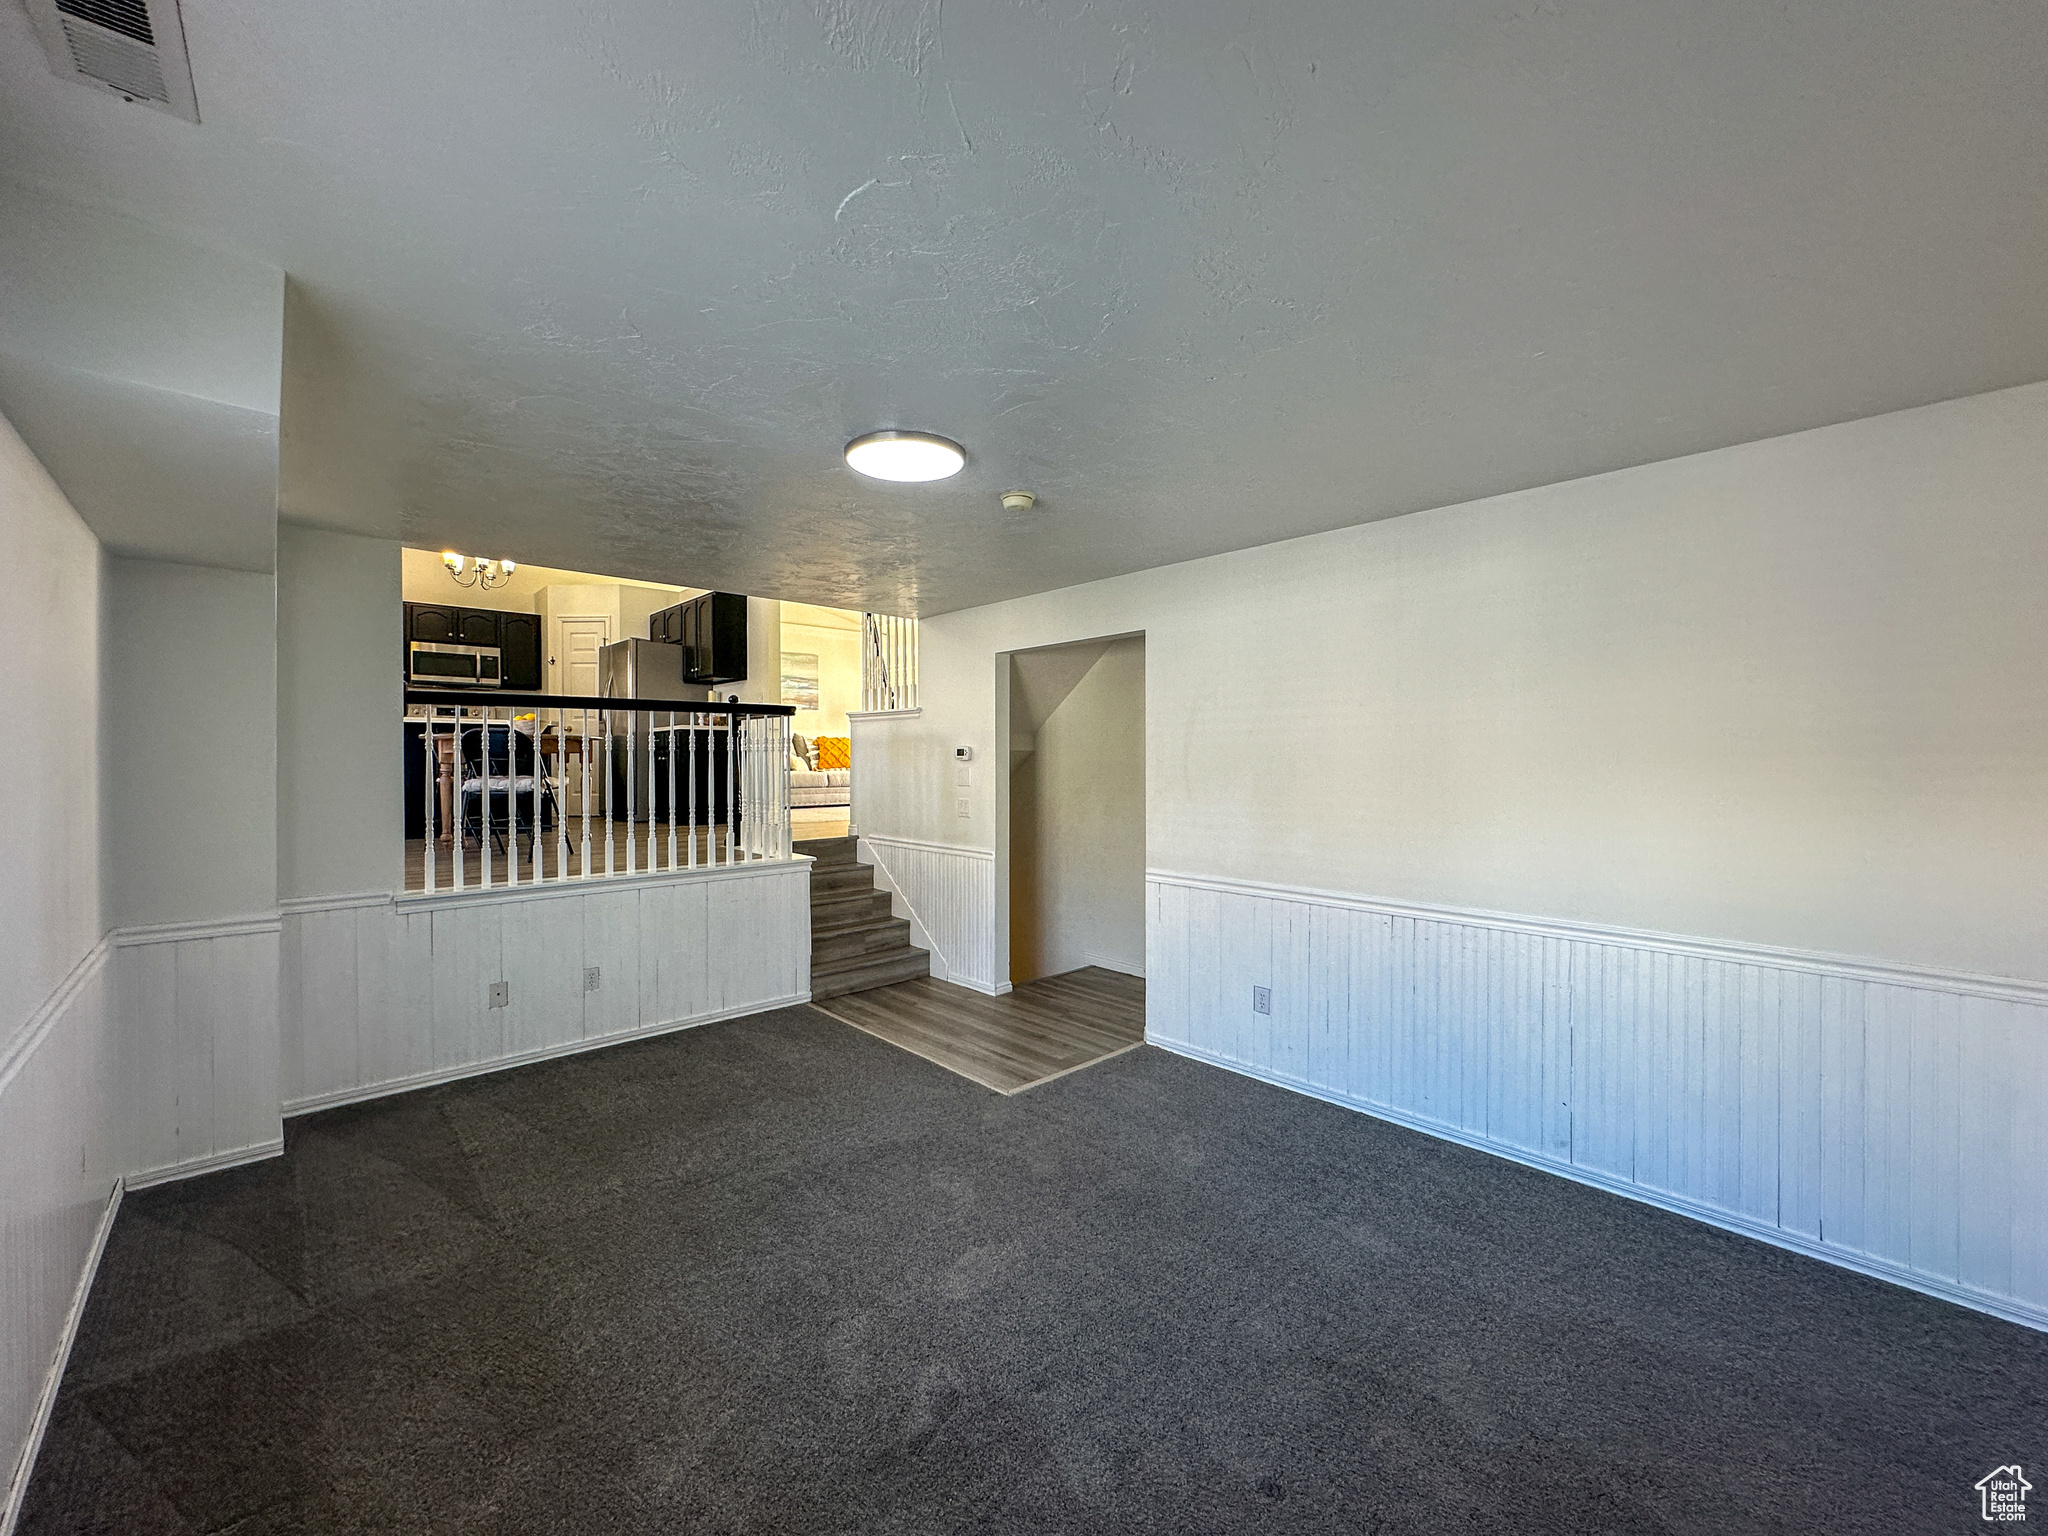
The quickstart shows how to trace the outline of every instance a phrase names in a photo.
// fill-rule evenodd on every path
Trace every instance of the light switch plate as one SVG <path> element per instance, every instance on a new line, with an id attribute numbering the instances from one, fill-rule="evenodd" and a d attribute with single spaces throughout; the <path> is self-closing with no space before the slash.
<path id="1" fill-rule="evenodd" d="M 956 764 L 956 785 L 965 787 L 971 784 L 971 767 L 965 763 Z"/>
<path id="2" fill-rule="evenodd" d="M 489 1008 L 500 1008 L 509 1006 L 509 982 L 492 982 L 489 987 Z"/>

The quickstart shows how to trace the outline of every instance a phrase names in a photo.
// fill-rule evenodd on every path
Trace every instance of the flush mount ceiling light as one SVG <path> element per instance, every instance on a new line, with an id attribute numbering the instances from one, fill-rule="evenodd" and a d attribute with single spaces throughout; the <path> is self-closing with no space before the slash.
<path id="1" fill-rule="evenodd" d="M 959 472 L 965 461 L 964 449 L 950 440 L 928 432 L 885 430 L 866 434 L 848 443 L 844 451 L 847 464 L 861 474 L 873 478 L 898 482 L 923 482 L 944 479 Z"/>

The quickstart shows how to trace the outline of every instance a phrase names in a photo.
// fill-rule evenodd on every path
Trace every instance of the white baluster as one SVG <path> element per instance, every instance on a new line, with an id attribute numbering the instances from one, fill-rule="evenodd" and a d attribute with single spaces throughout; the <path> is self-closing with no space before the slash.
<path id="1" fill-rule="evenodd" d="M 556 828 L 557 882 L 567 879 L 568 832 L 565 803 L 568 730 L 566 709 L 557 706 L 555 711 L 554 738 L 556 745 L 556 759 L 554 771 L 549 777 Z"/>
<path id="2" fill-rule="evenodd" d="M 430 711 L 422 723 L 421 742 L 424 755 L 423 862 L 422 890 L 433 891 L 436 882 L 437 796 L 438 779 L 436 746 L 432 715 Z"/>
<path id="3" fill-rule="evenodd" d="M 590 709 L 580 708 L 581 747 L 579 752 L 581 840 L 578 877 L 588 879 L 593 875 L 593 854 L 590 824 L 591 774 L 591 756 L 596 741 L 590 727 Z"/>
<path id="4" fill-rule="evenodd" d="M 697 807 L 695 788 L 697 773 L 697 755 L 696 750 L 700 713 L 694 709 L 688 713 L 686 792 L 688 800 L 688 868 L 695 869 L 699 863 L 698 844 Z"/>
<path id="5" fill-rule="evenodd" d="M 739 743 L 739 855 L 745 859 L 754 857 L 754 716 L 740 715 L 733 722 L 733 734 Z"/>
<path id="6" fill-rule="evenodd" d="M 520 882 L 520 864 L 518 802 L 519 735 L 514 706 L 507 705 L 506 751 L 506 770 L 508 837 L 508 884 L 515 886 Z"/>
<path id="7" fill-rule="evenodd" d="M 625 839 L 626 869 L 630 873 L 637 869 L 637 848 L 636 821 L 638 809 L 638 746 L 639 716 L 637 711 L 628 710 L 626 714 L 626 754 L 627 758 Z"/>
<path id="8" fill-rule="evenodd" d="M 466 857 L 467 852 L 463 829 L 463 747 L 468 707 L 457 705 L 454 714 L 451 766 L 450 829 L 454 847 L 454 887 L 459 890 L 464 888 L 467 880 Z"/>
<path id="9" fill-rule="evenodd" d="M 483 708 L 481 777 L 480 816 L 482 885 L 487 888 L 494 884 L 495 877 L 491 831 L 493 811 L 492 800 L 493 758 L 492 747 L 492 707 L 486 704 Z"/>
<path id="10" fill-rule="evenodd" d="M 602 712 L 604 728 L 604 755 L 605 765 L 603 777 L 605 805 L 602 824 L 606 840 L 604 852 L 604 873 L 609 878 L 615 871 L 612 821 L 615 813 L 613 790 L 615 786 L 613 739 L 613 711 L 608 708 Z"/>

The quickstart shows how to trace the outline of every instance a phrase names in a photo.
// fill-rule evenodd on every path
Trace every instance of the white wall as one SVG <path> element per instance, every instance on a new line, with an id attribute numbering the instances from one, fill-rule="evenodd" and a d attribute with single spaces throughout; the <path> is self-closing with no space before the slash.
<path id="1" fill-rule="evenodd" d="M 104 780 L 106 796 L 105 888 L 111 927 L 180 923 L 274 912 L 277 894 L 277 625 L 273 576 L 164 562 L 114 558 L 108 562 Z"/>
<path id="2" fill-rule="evenodd" d="M 710 691 L 715 698 L 737 693 L 742 702 L 776 704 L 781 703 L 780 664 L 782 645 L 779 601 L 749 597 L 747 601 L 748 645 L 748 678 L 743 682 L 716 686 Z"/>
<path id="3" fill-rule="evenodd" d="M 131 1187 L 280 1152 L 279 1005 L 278 629 L 273 575 L 148 560 L 110 558 L 107 571 L 102 703 L 103 898 L 111 948 L 106 988 L 122 1137 L 120 1165 Z"/>
<path id="4" fill-rule="evenodd" d="M 1141 636 L 1112 642 L 1035 731 L 1033 748 L 1011 772 L 1010 980 L 1014 983 L 1094 964 L 1142 976 L 1145 960 L 1145 642 Z M 984 772 L 1001 770 L 992 755 Z"/>
<path id="5" fill-rule="evenodd" d="M 781 648 L 784 653 L 814 654 L 819 660 L 819 710 L 798 712 L 793 721 L 792 731 L 803 736 L 848 736 L 847 713 L 862 708 L 859 613 L 827 609 L 785 602 L 781 606 Z"/>
<path id="6" fill-rule="evenodd" d="M 0 651 L 9 661 L 0 677 L 13 744 L 8 751 L 11 812 L 0 821 L 0 1040 L 11 1034 L 97 941 L 101 932 L 98 888 L 99 806 L 95 767 L 98 758 L 101 555 L 98 542 L 12 428 L 0 418 L 0 544 L 7 556 L 9 601 L 0 604 Z"/>
<path id="7" fill-rule="evenodd" d="M 144 558 L 194 561 L 242 570 L 270 570 L 277 498 L 284 279 L 281 270 L 230 252 L 203 249 L 124 216 L 75 205 L 16 183 L 0 181 L 0 405 L 109 552 Z"/>
<path id="8" fill-rule="evenodd" d="M 966 867 L 993 847 L 994 788 L 977 782 L 967 820 L 952 814 L 951 747 L 994 748 L 1000 653 L 1140 629 L 1147 635 L 1148 1038 L 2044 1325 L 2048 1318 L 2048 1145 L 2029 1106 L 2048 1097 L 2048 694 L 2047 385 L 2035 385 L 1114 579 L 924 621 L 920 715 L 856 731 L 860 828 L 884 851 L 914 846 L 935 890 L 971 891 Z M 908 905 L 941 911 L 954 948 L 997 942 L 993 896 L 978 914 L 897 883 Z M 1772 1210 L 1754 1209 L 1730 1158 L 1775 1190 Z M 1565 1153 L 1540 1138 L 1557 1113 L 1567 1118 Z M 1250 1010 L 1255 985 L 1275 989 L 1270 1016 Z M 1590 1079 L 1555 1070 L 1557 1061 L 1601 1063 Z"/>
<path id="9" fill-rule="evenodd" d="M 278 896 L 285 898 L 398 889 L 402 875 L 402 800 L 399 547 L 396 543 L 280 523 L 277 533 L 277 715 Z"/>
<path id="10" fill-rule="evenodd" d="M 2039 668 L 2048 648 L 2048 530 L 2039 512 L 2048 472 L 2048 385 L 2037 385 L 1189 563 L 924 621 L 922 717 L 895 730 L 900 763 L 863 789 L 862 823 L 896 835 L 991 848 L 992 785 L 980 783 L 971 820 L 954 818 L 946 754 L 955 742 L 993 747 L 995 654 L 1100 633 L 1147 631 L 1149 857 L 1154 867 L 1788 946 L 2048 981 L 2048 906 L 2036 899 L 2048 849 L 2048 697 Z"/>
<path id="11" fill-rule="evenodd" d="M 98 542 L 9 424 L 0 418 L 0 547 L 8 566 L 9 600 L 0 606 L 0 653 L 10 658 L 0 683 L 11 742 L 7 756 L 10 812 L 0 819 L 0 1526 L 15 1492 L 17 1458 L 31 1431 L 72 1298 L 116 1174 L 120 1172 L 99 906 L 99 666 L 102 557 Z"/>

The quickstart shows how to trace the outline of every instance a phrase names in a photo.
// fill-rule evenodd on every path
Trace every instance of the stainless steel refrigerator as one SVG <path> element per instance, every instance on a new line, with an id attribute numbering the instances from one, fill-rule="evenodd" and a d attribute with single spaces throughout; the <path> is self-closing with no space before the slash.
<path id="1" fill-rule="evenodd" d="M 708 696 L 707 688 L 682 682 L 684 649 L 680 644 L 642 639 L 629 639 L 603 646 L 599 653 L 599 692 L 603 697 L 700 701 Z"/>
<path id="2" fill-rule="evenodd" d="M 624 819 L 629 805 L 635 821 L 668 816 L 668 752 L 672 743 L 684 749 L 678 767 L 687 771 L 688 737 L 678 740 L 665 713 L 641 714 L 632 720 L 629 739 L 627 717 L 614 717 L 612 739 L 611 803 L 613 819 Z M 602 697 L 703 703 L 711 690 L 682 682 L 684 647 L 676 643 L 630 638 L 603 647 L 599 653 L 599 689 Z M 710 743 L 699 733 L 697 749 L 708 752 Z"/>

